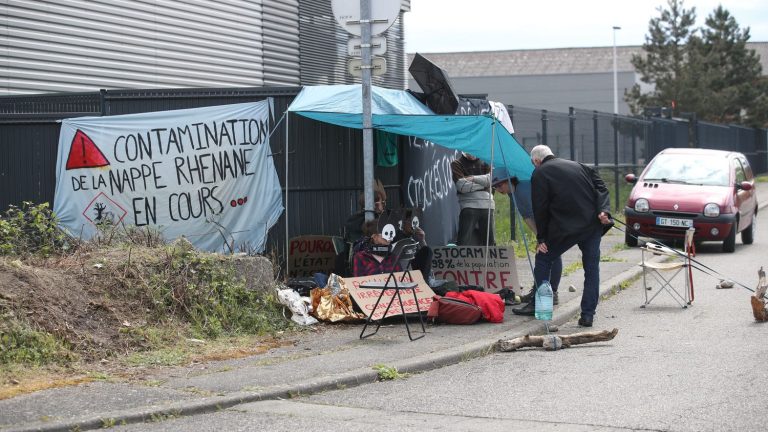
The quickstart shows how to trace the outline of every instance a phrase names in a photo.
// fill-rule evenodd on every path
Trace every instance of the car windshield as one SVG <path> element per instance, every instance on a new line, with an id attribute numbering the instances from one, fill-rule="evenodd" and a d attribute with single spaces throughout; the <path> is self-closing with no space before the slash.
<path id="1" fill-rule="evenodd" d="M 643 181 L 655 181 L 673 183 L 720 186 L 729 186 L 729 164 L 726 158 L 717 156 L 688 154 L 660 154 L 655 157 L 644 176 Z"/>

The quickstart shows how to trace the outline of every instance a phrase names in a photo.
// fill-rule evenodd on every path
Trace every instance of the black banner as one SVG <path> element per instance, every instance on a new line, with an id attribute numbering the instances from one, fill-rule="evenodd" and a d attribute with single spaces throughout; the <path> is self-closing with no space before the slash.
<path id="1" fill-rule="evenodd" d="M 422 208 L 423 214 L 419 226 L 425 231 L 427 243 L 432 246 L 443 246 L 455 240 L 458 224 L 459 207 L 450 166 L 451 162 L 459 156 L 460 152 L 442 147 L 421 139 L 410 137 L 405 153 L 409 156 L 402 160 L 404 172 L 403 193 L 405 207 Z"/>

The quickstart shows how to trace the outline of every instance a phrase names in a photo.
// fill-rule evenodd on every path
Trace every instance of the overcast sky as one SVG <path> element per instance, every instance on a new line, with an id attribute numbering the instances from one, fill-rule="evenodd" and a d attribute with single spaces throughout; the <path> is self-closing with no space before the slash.
<path id="1" fill-rule="evenodd" d="M 616 33 L 616 45 L 642 45 L 648 32 L 649 19 L 660 16 L 657 7 L 668 4 L 664 0 L 492 0 L 411 0 L 411 12 L 405 13 L 405 49 L 407 53 L 420 52 L 424 53 L 435 52 L 508 50 L 547 48 L 613 46 L 613 26 L 622 27 Z M 688 0 L 683 4 L 687 10 L 695 6 L 698 26 L 703 26 L 705 18 L 721 3 L 731 14 L 741 28 L 749 27 L 752 42 L 768 42 L 768 0 L 734 0 L 729 2 L 704 0 Z"/>

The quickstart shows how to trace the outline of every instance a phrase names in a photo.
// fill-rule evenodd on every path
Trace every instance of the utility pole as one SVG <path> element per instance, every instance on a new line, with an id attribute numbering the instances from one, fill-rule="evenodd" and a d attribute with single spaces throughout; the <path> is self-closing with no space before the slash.
<path id="1" fill-rule="evenodd" d="M 614 104 L 614 114 L 618 114 L 618 95 L 617 72 L 617 59 L 616 36 L 616 31 L 621 29 L 621 27 L 613 26 L 613 82 Z"/>

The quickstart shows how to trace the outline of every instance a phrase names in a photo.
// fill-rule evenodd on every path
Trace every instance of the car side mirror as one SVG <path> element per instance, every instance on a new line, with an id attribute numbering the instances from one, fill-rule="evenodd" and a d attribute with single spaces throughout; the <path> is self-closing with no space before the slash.
<path id="1" fill-rule="evenodd" d="M 753 185 L 749 182 L 745 181 L 743 181 L 735 186 L 739 190 L 749 191 L 753 189 Z"/>
<path id="2" fill-rule="evenodd" d="M 637 178 L 633 173 L 626 174 L 625 181 L 629 183 L 634 184 L 636 183 L 638 179 Z"/>

